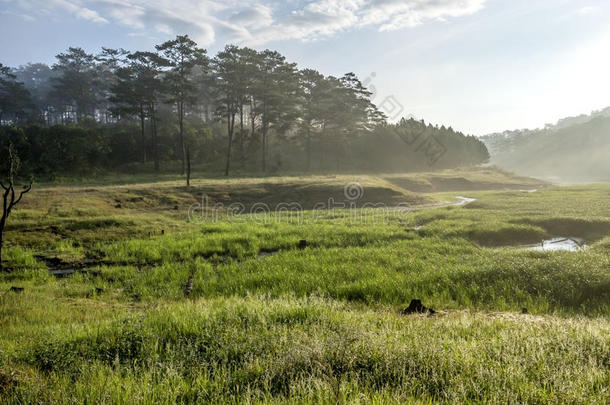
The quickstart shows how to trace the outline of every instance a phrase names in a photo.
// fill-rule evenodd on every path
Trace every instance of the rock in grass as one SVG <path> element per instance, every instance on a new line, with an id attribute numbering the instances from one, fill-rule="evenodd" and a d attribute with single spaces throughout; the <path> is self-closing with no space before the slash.
<path id="1" fill-rule="evenodd" d="M 412 299 L 408 307 L 404 309 L 401 313 L 403 315 L 408 315 L 416 313 L 427 313 L 430 315 L 432 315 L 436 313 L 436 311 L 423 305 L 420 299 Z"/>
<path id="2" fill-rule="evenodd" d="M 188 279 L 185 288 L 184 293 L 187 297 L 191 295 L 193 288 L 194 281 L 194 277 L 193 274 L 191 274 Z"/>

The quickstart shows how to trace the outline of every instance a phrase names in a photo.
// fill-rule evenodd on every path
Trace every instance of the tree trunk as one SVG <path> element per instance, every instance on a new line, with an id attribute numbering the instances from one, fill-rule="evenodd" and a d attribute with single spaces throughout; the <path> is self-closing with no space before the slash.
<path id="1" fill-rule="evenodd" d="M 140 104 L 140 113 L 141 135 L 141 139 L 142 155 L 143 163 L 147 163 L 147 155 L 145 133 L 145 119 L 144 108 L 143 104 Z"/>
<path id="2" fill-rule="evenodd" d="M 245 164 L 244 143 L 244 121 L 243 102 L 240 107 L 240 136 L 239 140 L 240 142 L 240 165 L 242 169 L 244 168 Z"/>
<path id="3" fill-rule="evenodd" d="M 8 191 L 4 192 L 3 208 L 1 213 L 0 222 L 0 271 L 1 273 L 4 269 L 2 262 L 3 238 L 6 222 L 7 218 L 9 214 L 8 210 L 10 203 L 8 197 Z"/>
<path id="4" fill-rule="evenodd" d="M 255 126 L 255 116 L 251 117 L 251 139 L 254 139 L 256 127 Z"/>
<path id="5" fill-rule="evenodd" d="M 154 163 L 154 167 L 155 171 L 159 171 L 160 166 L 159 161 L 158 144 L 157 139 L 156 116 L 154 102 L 151 106 L 151 130 L 153 153 Z"/>
<path id="6" fill-rule="evenodd" d="M 262 131 L 261 137 L 262 155 L 262 172 L 265 173 L 266 171 L 266 163 L 267 133 L 268 125 L 267 118 L 268 120 L 267 113 L 267 103 L 265 99 L 263 106 Z"/>
<path id="7" fill-rule="evenodd" d="M 231 156 L 233 136 L 234 128 L 235 114 L 229 106 L 228 108 L 227 124 L 228 126 L 228 142 L 227 155 L 225 171 L 225 176 L 229 176 L 230 170 Z"/>
<path id="8" fill-rule="evenodd" d="M 184 102 L 180 101 L 178 104 L 179 122 L 179 133 L 181 152 L 181 164 L 182 162 L 181 171 L 181 175 L 185 174 L 186 150 L 184 138 L 184 127 L 183 123 L 184 119 Z"/>
<path id="9" fill-rule="evenodd" d="M 263 129 L 261 135 L 261 156 L 262 172 L 265 173 L 266 171 L 266 129 L 264 125 L 263 124 Z"/>
<path id="10" fill-rule="evenodd" d="M 321 132 L 322 136 L 318 139 L 319 151 L 318 153 L 319 157 L 319 170 L 327 170 L 326 165 L 325 167 L 326 149 L 327 149 L 329 145 L 328 144 L 326 130 L 326 123 L 323 123 L 322 130 Z"/>
<path id="11" fill-rule="evenodd" d="M 306 141 L 306 146 L 307 152 L 306 150 L 307 156 L 307 172 L 311 172 L 311 135 L 309 127 L 307 130 Z"/>
<path id="12" fill-rule="evenodd" d="M 186 149 L 186 180 L 187 188 L 190 188 L 191 170 L 190 150 L 189 146 L 187 144 Z"/>
<path id="13" fill-rule="evenodd" d="M 2 258 L 3 242 L 3 235 L 5 224 L 4 218 L 1 222 L 0 220 L 0 274 L 3 270 Z"/>
<path id="14" fill-rule="evenodd" d="M 14 178 L 16 177 L 18 168 L 18 157 L 14 150 L 13 144 L 9 142 L 8 155 L 8 172 L 7 185 L 0 183 L 0 187 L 2 190 L 2 209 L 0 219 L 0 272 L 4 270 L 2 263 L 3 237 L 7 219 L 16 205 L 22 200 L 23 196 L 31 190 L 31 182 L 29 186 L 24 186 L 20 193 L 15 193 L 14 182 Z"/>

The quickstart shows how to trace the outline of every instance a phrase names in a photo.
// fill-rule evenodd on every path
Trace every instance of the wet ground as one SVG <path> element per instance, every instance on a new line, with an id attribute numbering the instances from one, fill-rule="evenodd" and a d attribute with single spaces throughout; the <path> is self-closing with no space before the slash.
<path id="1" fill-rule="evenodd" d="M 471 198 L 460 196 L 455 197 L 460 200 L 452 205 L 459 206 L 460 206 L 468 204 L 477 200 L 475 198 Z"/>
<path id="2" fill-rule="evenodd" d="M 567 237 L 557 237 L 551 239 L 545 240 L 538 244 L 534 245 L 527 246 L 527 249 L 531 250 L 540 251 L 578 251 L 586 248 L 585 241 L 579 238 Z"/>

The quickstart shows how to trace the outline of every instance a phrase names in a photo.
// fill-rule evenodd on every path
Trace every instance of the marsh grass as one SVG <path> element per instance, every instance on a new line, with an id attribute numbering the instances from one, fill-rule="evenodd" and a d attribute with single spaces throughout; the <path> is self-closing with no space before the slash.
<path id="1" fill-rule="evenodd" d="M 6 263 L 14 271 L 0 275 L 0 403 L 126 403 L 262 402 L 271 403 L 607 403 L 610 399 L 610 218 L 608 185 L 547 188 L 532 193 L 515 190 L 479 191 L 474 185 L 466 192 L 417 195 L 400 187 L 407 180 L 397 175 L 365 179 L 372 193 L 392 204 L 397 196 L 428 206 L 380 214 L 380 210 L 313 212 L 275 216 L 251 215 L 200 222 L 188 221 L 187 209 L 201 190 L 213 190 L 219 201 L 252 198 L 281 189 L 284 197 L 293 195 L 307 203 L 327 192 L 340 193 L 346 177 L 238 179 L 202 181 L 189 191 L 174 183 L 39 189 L 12 218 L 7 233 Z M 439 187 L 463 184 L 461 177 L 476 185 L 495 180 L 498 187 L 532 185 L 534 181 L 483 172 L 410 176 L 408 180 Z M 591 248 L 576 252 L 541 252 L 522 250 L 520 246 L 554 236 L 582 236 Z M 398 315 L 413 297 L 438 310 L 436 317 Z M 56 279 L 47 273 L 51 262 L 78 269 L 73 276 Z M 466 206 L 440 206 L 454 202 L 457 194 L 477 199 Z M 8 291 L 14 285 L 24 287 L 22 294 Z M 297 247 L 302 239 L 308 241 L 305 250 Z M 275 254 L 260 258 L 261 251 Z"/>
<path id="2" fill-rule="evenodd" d="M 129 316 L 65 333 L 55 333 L 29 346 L 19 354 L 21 361 L 42 371 L 42 379 L 37 381 L 17 377 L 18 383 L 8 388 L 9 397 L 25 402 L 36 397 L 50 402 L 98 400 L 111 402 L 138 397 L 147 402 L 206 402 L 277 401 L 289 398 L 303 402 L 344 402 L 390 399 L 401 402 L 413 399 L 446 403 L 467 402 L 570 402 L 576 398 L 583 403 L 608 400 L 610 345 L 606 335 L 610 332 L 605 321 L 527 316 L 519 318 L 498 317 L 493 314 L 456 312 L 433 318 L 419 317 L 403 318 L 391 312 L 369 310 L 314 297 L 302 299 L 286 298 L 250 297 L 215 299 L 164 305 L 143 315 Z"/>

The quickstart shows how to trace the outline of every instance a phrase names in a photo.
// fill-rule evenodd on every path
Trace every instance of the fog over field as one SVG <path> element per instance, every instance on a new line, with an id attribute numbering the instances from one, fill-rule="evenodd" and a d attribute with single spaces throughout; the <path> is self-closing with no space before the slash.
<path id="1" fill-rule="evenodd" d="M 610 180 L 610 107 L 590 114 L 562 119 L 554 125 L 547 125 L 544 129 L 507 131 L 482 137 L 491 155 L 491 163 L 522 174 L 544 178 L 552 182 L 567 183 L 603 182 Z"/>

